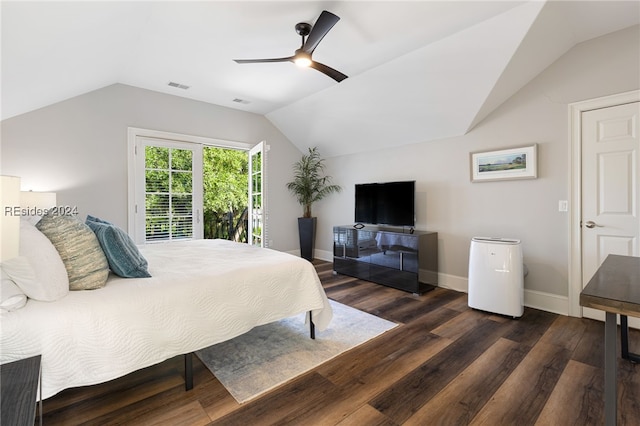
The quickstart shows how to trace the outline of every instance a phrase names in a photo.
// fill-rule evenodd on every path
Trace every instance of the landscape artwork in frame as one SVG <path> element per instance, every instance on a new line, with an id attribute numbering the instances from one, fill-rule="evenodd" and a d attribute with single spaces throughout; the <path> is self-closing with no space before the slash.
<path id="1" fill-rule="evenodd" d="M 492 151 L 470 153 L 471 171 L 471 182 L 479 182 L 500 180 L 529 179 L 537 178 L 537 144 L 532 145 Z"/>

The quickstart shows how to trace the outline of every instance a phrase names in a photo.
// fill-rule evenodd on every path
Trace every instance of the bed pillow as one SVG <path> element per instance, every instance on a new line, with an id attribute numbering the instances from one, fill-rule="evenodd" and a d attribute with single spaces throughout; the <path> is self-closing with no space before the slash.
<path id="1" fill-rule="evenodd" d="M 4 269 L 0 269 L 0 312 L 8 312 L 22 308 L 27 302 L 27 297 L 5 272 Z"/>
<path id="2" fill-rule="evenodd" d="M 57 300 L 67 295 L 69 291 L 69 280 L 65 266 L 58 252 L 49 239 L 32 224 L 21 220 L 20 226 L 19 249 L 20 257 L 26 258 L 35 274 L 35 281 L 19 280 L 15 282 L 29 298 L 42 301 L 52 301 Z"/>
<path id="3" fill-rule="evenodd" d="M 148 262 L 142 255 L 133 241 L 128 234 L 118 227 L 106 221 L 89 215 L 85 223 L 90 227 L 97 237 L 100 244 L 107 258 L 109 266 L 112 272 L 119 276 L 127 278 L 137 278 L 150 277 L 148 270 Z"/>
<path id="4" fill-rule="evenodd" d="M 55 215 L 48 211 L 41 219 L 36 226 L 51 242 L 60 255 L 68 275 L 70 290 L 87 290 L 101 288 L 106 284 L 109 272 L 109 265 L 97 238 L 91 229 L 81 221 L 73 216 L 63 215 Z"/>

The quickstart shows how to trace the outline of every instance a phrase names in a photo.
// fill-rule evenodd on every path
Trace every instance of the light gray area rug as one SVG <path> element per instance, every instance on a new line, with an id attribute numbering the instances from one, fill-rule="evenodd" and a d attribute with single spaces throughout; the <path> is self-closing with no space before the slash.
<path id="1" fill-rule="evenodd" d="M 367 313 L 330 300 L 333 311 L 333 318 L 327 329 L 321 332 L 317 331 L 315 340 L 310 339 L 308 328 L 304 323 L 304 314 L 255 328 L 241 336 L 196 352 L 197 355 L 239 403 L 248 401 L 375 337 L 397 326 L 396 324 Z"/>

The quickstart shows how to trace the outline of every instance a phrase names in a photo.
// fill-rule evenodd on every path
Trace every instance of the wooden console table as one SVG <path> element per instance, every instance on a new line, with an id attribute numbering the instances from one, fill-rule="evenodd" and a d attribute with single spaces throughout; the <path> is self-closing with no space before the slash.
<path id="1" fill-rule="evenodd" d="M 622 357 L 635 362 L 640 361 L 639 356 L 628 352 L 628 329 L 627 316 L 640 317 L 640 257 L 609 255 L 605 260 L 580 294 L 580 306 L 601 310 L 606 312 L 605 327 L 605 425 L 616 425 L 617 419 L 617 315 L 621 315 L 621 333 Z"/>

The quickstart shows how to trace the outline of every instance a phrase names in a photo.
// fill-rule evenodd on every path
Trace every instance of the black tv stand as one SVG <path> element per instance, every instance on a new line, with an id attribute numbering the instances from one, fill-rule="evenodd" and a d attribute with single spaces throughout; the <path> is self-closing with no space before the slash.
<path id="1" fill-rule="evenodd" d="M 361 226 L 357 228 L 351 225 L 334 227 L 334 256 L 333 261 L 334 272 L 355 277 L 417 294 L 421 294 L 434 288 L 438 283 L 438 265 L 437 232 L 408 230 L 375 226 Z"/>

